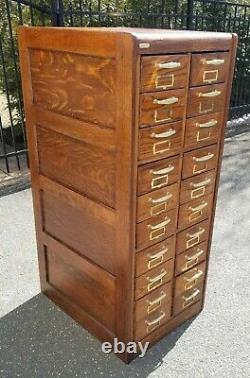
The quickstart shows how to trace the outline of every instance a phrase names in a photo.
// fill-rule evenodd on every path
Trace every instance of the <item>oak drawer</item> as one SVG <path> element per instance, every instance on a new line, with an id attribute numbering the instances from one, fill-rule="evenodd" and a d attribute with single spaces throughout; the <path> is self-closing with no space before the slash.
<path id="1" fill-rule="evenodd" d="M 184 154 L 182 172 L 182 177 L 183 179 L 211 170 L 215 168 L 217 163 L 217 155 L 218 145 L 213 145 L 208 147 L 207 147 L 188 152 Z"/>
<path id="2" fill-rule="evenodd" d="M 199 223 L 185 230 L 178 233 L 177 235 L 176 250 L 176 254 L 179 254 L 187 249 L 191 248 L 208 239 L 210 222 L 209 220 L 205 220 L 205 221 Z"/>
<path id="3" fill-rule="evenodd" d="M 196 246 L 189 249 L 176 256 L 175 265 L 175 275 L 178 275 L 190 269 L 196 265 L 200 263 L 206 259 L 207 253 L 208 241 L 206 241 L 201 243 Z"/>
<path id="4" fill-rule="evenodd" d="M 157 162 L 153 163 L 146 164 L 138 168 L 138 186 L 137 191 L 139 195 L 150 192 L 157 189 L 167 186 L 178 181 L 180 170 L 180 156 L 170 158 L 161 160 Z"/>
<path id="5" fill-rule="evenodd" d="M 185 89 L 174 90 L 168 91 L 143 94 L 140 97 L 140 127 L 155 125 L 159 123 L 166 123 L 175 121 L 182 120 L 184 116 L 185 100 Z"/>
<path id="6" fill-rule="evenodd" d="M 158 215 L 166 211 L 174 208 L 177 206 L 178 198 L 178 184 L 173 184 L 166 187 L 162 188 L 141 196 L 137 198 L 137 222 L 140 222 L 151 217 Z"/>
<path id="7" fill-rule="evenodd" d="M 193 117 L 209 113 L 213 113 L 217 112 L 224 111 L 224 107 L 225 99 L 226 88 L 225 84 L 215 84 L 217 85 L 202 86 L 189 89 L 188 108 L 187 113 L 187 117 Z"/>
<path id="8" fill-rule="evenodd" d="M 143 338 L 164 323 L 169 319 L 171 315 L 172 293 L 172 283 L 170 282 L 157 289 L 153 292 L 147 295 L 139 300 L 135 302 L 135 337 L 137 341 Z"/>
<path id="9" fill-rule="evenodd" d="M 173 314 L 174 316 L 178 314 L 195 303 L 201 300 L 202 298 L 203 293 L 204 281 L 202 281 L 202 282 L 194 286 L 194 287 L 187 291 L 174 298 L 173 310 Z"/>
<path id="10" fill-rule="evenodd" d="M 175 154 L 179 152 L 183 145 L 184 133 L 183 121 L 179 121 L 174 123 L 161 125 L 140 129 L 139 134 L 139 160 L 155 160 Z"/>
<path id="11" fill-rule="evenodd" d="M 216 172 L 213 170 L 185 180 L 184 179 L 181 183 L 180 196 L 180 204 L 182 204 L 194 199 L 201 198 L 202 198 L 206 195 L 212 193 L 214 189 L 215 180 L 216 176 Z"/>
<path id="12" fill-rule="evenodd" d="M 136 253 L 135 262 L 135 273 L 136 277 L 137 277 L 150 270 L 160 265 L 173 258 L 175 253 L 175 236 L 171 236 L 171 237 L 163 241 L 140 252 Z"/>
<path id="13" fill-rule="evenodd" d="M 198 54 L 192 54 L 191 66 L 190 79 L 190 86 L 194 86 L 208 84 L 212 84 L 221 82 L 225 82 L 228 75 L 229 65 L 230 61 L 230 57 L 228 52 L 214 52 L 216 53 Z"/>
<path id="14" fill-rule="evenodd" d="M 222 113 L 215 113 L 211 114 L 205 115 L 187 119 L 186 123 L 185 132 L 185 139 L 184 144 L 185 148 L 190 148 L 194 147 L 196 148 L 204 146 L 209 144 L 216 143 L 219 137 L 222 124 Z"/>
<path id="15" fill-rule="evenodd" d="M 166 238 L 174 233 L 176 229 L 177 217 L 177 208 L 175 208 L 166 212 L 137 224 L 136 229 L 136 243 L 137 249 L 141 249 L 147 247 L 156 243 Z"/>
<path id="16" fill-rule="evenodd" d="M 176 276 L 175 285 L 174 296 L 175 298 L 191 289 L 200 284 L 204 281 L 206 269 L 206 262 L 204 262 L 186 272 L 177 277 Z"/>
<path id="17" fill-rule="evenodd" d="M 188 56 L 183 54 L 184 55 L 168 55 L 152 56 L 142 57 L 141 64 L 141 91 L 145 92 L 157 90 L 157 91 L 161 90 L 183 88 L 186 86 L 187 79 L 188 73 L 188 68 L 189 60 Z"/>
<path id="18" fill-rule="evenodd" d="M 192 225 L 205 219 L 210 217 L 212 207 L 213 199 L 213 195 L 212 194 L 205 196 L 202 198 L 195 199 L 191 201 L 180 206 L 179 210 L 178 227 L 180 229 L 187 228 L 187 227 Z"/>
<path id="19" fill-rule="evenodd" d="M 159 287 L 160 287 L 171 280 L 173 276 L 174 266 L 174 260 L 172 259 L 166 262 L 160 266 L 153 269 L 140 276 L 135 279 L 135 298 L 136 300 L 151 292 Z"/>

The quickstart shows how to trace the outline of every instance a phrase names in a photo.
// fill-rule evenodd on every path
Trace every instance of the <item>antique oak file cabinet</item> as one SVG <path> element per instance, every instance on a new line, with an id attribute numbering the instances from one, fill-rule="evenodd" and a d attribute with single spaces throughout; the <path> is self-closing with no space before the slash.
<path id="1" fill-rule="evenodd" d="M 223 144 L 224 130 L 227 116 L 237 40 L 236 35 L 221 33 L 116 28 L 107 29 L 57 28 L 23 28 L 19 30 L 20 56 L 30 158 L 41 282 L 43 292 L 99 339 L 112 342 L 115 337 L 124 342 L 138 341 L 154 343 L 179 325 L 199 312 L 203 306 L 215 206 Z M 128 363 L 134 356 L 124 353 L 122 359 Z"/>

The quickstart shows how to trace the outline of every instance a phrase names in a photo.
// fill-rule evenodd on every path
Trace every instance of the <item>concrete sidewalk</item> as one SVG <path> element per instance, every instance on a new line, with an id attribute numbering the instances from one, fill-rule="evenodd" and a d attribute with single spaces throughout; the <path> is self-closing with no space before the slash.
<path id="1" fill-rule="evenodd" d="M 0 199 L 0 235 L 1 239 L 0 262 L 0 310 L 3 317 L 0 321 L 0 378 L 29 377 L 123 377 L 212 378 L 250 377 L 249 347 L 250 343 L 250 253 L 250 131 L 226 139 L 226 143 L 213 239 L 206 305 L 201 314 L 172 333 L 151 349 L 144 359 L 136 359 L 127 367 L 113 355 L 105 355 L 101 352 L 100 343 L 41 294 L 29 299 L 39 292 L 35 240 L 30 189 L 25 191 Z M 23 302 L 24 304 L 12 311 Z"/>

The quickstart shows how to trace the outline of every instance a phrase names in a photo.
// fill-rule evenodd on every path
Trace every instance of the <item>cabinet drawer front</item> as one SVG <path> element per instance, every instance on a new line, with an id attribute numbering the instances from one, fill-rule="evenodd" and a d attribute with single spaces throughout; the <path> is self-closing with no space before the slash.
<path id="1" fill-rule="evenodd" d="M 189 60 L 187 55 L 162 55 L 160 56 L 152 56 L 142 57 L 141 66 L 141 91 L 144 92 L 157 90 L 157 91 L 161 90 L 183 88 L 185 87 L 187 81 L 188 67 Z"/>
<path id="2" fill-rule="evenodd" d="M 215 168 L 217 163 L 217 153 L 218 147 L 217 145 L 213 145 L 205 148 L 203 148 L 186 153 L 185 152 L 183 160 L 182 177 L 183 179 L 211 170 Z"/>
<path id="3" fill-rule="evenodd" d="M 181 181 L 180 205 L 194 199 L 202 198 L 206 195 L 212 193 L 214 189 L 215 179 L 216 176 L 215 171 L 212 171 Z"/>
<path id="4" fill-rule="evenodd" d="M 204 281 L 206 268 L 206 262 L 202 263 L 196 267 L 182 274 L 176 278 L 174 296 L 175 298 L 185 293 L 185 295 L 190 290 L 201 284 Z"/>
<path id="5" fill-rule="evenodd" d="M 150 270 L 166 262 L 174 257 L 175 249 L 175 236 L 172 236 L 164 241 L 142 251 L 136 254 L 136 277 L 137 277 Z"/>
<path id="6" fill-rule="evenodd" d="M 143 297 L 145 295 L 150 293 L 154 290 L 160 287 L 171 280 L 173 276 L 174 264 L 174 260 L 172 259 L 158 267 L 151 270 L 151 271 L 147 272 L 139 277 L 135 279 L 135 298 L 136 300 Z"/>
<path id="7" fill-rule="evenodd" d="M 175 121 L 182 120 L 184 115 L 185 95 L 185 90 L 183 89 L 168 91 L 145 94 L 141 95 L 140 104 L 140 126 L 155 125 L 159 123 L 166 123 Z"/>
<path id="8" fill-rule="evenodd" d="M 205 241 L 194 247 L 189 249 L 178 255 L 177 255 L 175 263 L 175 275 L 178 275 L 192 268 L 200 263 L 206 259 L 207 253 L 207 249 L 208 241 Z"/>
<path id="9" fill-rule="evenodd" d="M 183 133 L 184 129 L 182 120 L 179 122 L 171 123 L 171 124 L 155 126 L 147 128 L 140 129 L 139 134 L 139 160 L 155 160 L 172 155 L 179 152 L 183 144 Z"/>
<path id="10" fill-rule="evenodd" d="M 160 288 L 142 298 L 136 302 L 135 307 L 135 337 L 137 341 L 143 338 L 147 335 L 166 322 L 170 318 L 171 314 L 172 292 L 172 283 L 167 283 Z"/>
<path id="11" fill-rule="evenodd" d="M 189 95 L 187 116 L 192 117 L 209 113 L 219 112 L 224 110 L 225 96 L 226 89 L 225 84 L 219 84 L 215 85 L 203 86 L 189 89 Z"/>
<path id="12" fill-rule="evenodd" d="M 180 157 L 176 157 L 172 158 L 166 159 L 153 163 L 144 165 L 138 168 L 138 195 L 144 194 L 152 191 L 166 186 L 174 183 L 178 181 L 179 174 L 180 170 Z"/>
<path id="13" fill-rule="evenodd" d="M 194 287 L 178 296 L 174 298 L 173 313 L 174 316 L 183 311 L 198 301 L 201 300 L 203 293 L 204 281 L 199 284 L 194 286 Z"/>
<path id="14" fill-rule="evenodd" d="M 230 55 L 226 52 L 215 52 L 217 53 L 197 54 L 192 54 L 191 66 L 190 81 L 190 85 L 193 86 L 218 83 L 221 82 L 225 82 L 228 74 L 230 59 Z"/>
<path id="15" fill-rule="evenodd" d="M 191 118 L 186 121 L 185 136 L 185 144 L 184 142 L 186 148 L 190 147 L 194 147 L 196 148 L 204 146 L 212 143 L 216 143 L 219 137 L 220 131 L 222 124 L 222 113 L 215 113 L 212 114 Z"/>
<path id="16" fill-rule="evenodd" d="M 173 209 L 177 206 L 178 198 L 178 184 L 173 184 L 163 188 L 144 195 L 137 198 L 137 222 L 140 222 L 165 212 L 165 211 Z"/>
<path id="17" fill-rule="evenodd" d="M 213 195 L 211 194 L 202 198 L 196 199 L 189 202 L 180 206 L 179 212 L 178 227 L 180 229 L 182 229 L 192 225 L 205 219 L 210 217 L 213 199 Z"/>
<path id="18" fill-rule="evenodd" d="M 166 238 L 174 233 L 176 228 L 177 218 L 177 208 L 176 208 L 159 215 L 137 224 L 136 229 L 137 230 L 136 237 L 136 241 L 137 249 L 141 249 L 147 247 L 156 243 Z"/>
<path id="19" fill-rule="evenodd" d="M 178 233 L 177 236 L 176 250 L 176 254 L 179 254 L 187 249 L 191 248 L 208 239 L 209 231 L 209 227 L 210 221 L 206 220 L 202 222 L 183 231 Z"/>

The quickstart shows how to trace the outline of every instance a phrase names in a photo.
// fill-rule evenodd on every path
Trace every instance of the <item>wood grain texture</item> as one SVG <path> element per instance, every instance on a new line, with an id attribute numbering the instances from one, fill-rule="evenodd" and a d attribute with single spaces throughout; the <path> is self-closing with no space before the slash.
<path id="1" fill-rule="evenodd" d="M 190 86 L 195 86 L 211 84 L 224 82 L 227 80 L 229 68 L 230 60 L 230 55 L 226 52 L 212 52 L 214 53 L 202 54 L 193 54 L 192 57 L 191 65 L 190 82 Z"/>
<path id="2" fill-rule="evenodd" d="M 68 298 L 86 311 L 91 316 L 95 318 L 107 328 L 113 331 L 115 330 L 115 278 L 103 270 L 63 246 L 58 242 L 52 239 L 47 239 L 46 253 L 48 274 L 48 282 Z"/>
<path id="3" fill-rule="evenodd" d="M 115 208 L 115 158 L 114 154 L 99 148 L 83 143 L 59 133 L 37 126 L 37 132 L 38 148 L 40 168 L 41 174 L 47 176 L 63 185 L 111 207 Z"/>
<path id="4" fill-rule="evenodd" d="M 188 179 L 182 180 L 181 184 L 180 199 L 180 204 L 182 204 L 192 200 L 196 198 L 203 198 L 204 196 L 209 194 L 213 192 L 215 182 L 216 174 L 215 170 L 211 170 L 213 171 L 206 172 Z"/>
<path id="5" fill-rule="evenodd" d="M 34 104 L 45 109 L 74 118 L 108 127 L 115 128 L 116 91 L 117 89 L 115 78 L 115 60 L 108 58 L 101 58 L 65 52 L 31 49 L 30 54 L 31 73 Z"/>
<path id="6" fill-rule="evenodd" d="M 188 71 L 188 59 L 187 55 L 174 55 L 146 56 L 142 57 L 141 66 L 141 92 L 148 92 L 156 90 L 177 89 L 186 87 L 186 83 Z M 167 63 L 173 63 L 178 67 L 168 68 L 162 68 L 161 66 Z"/>
<path id="7" fill-rule="evenodd" d="M 182 177 L 183 179 L 203 173 L 213 169 L 216 167 L 218 156 L 218 145 L 213 145 L 208 147 L 202 148 L 185 153 L 183 158 Z M 203 159 L 207 157 L 210 159 L 204 160 L 200 160 Z"/>

